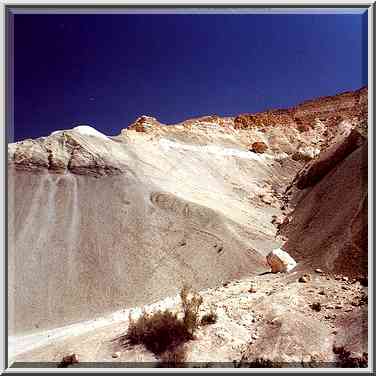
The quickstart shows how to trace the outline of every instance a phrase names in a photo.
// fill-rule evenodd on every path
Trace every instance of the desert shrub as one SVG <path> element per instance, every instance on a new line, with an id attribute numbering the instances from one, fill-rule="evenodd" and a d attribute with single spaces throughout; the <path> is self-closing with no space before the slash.
<path id="1" fill-rule="evenodd" d="M 198 326 L 198 316 L 199 308 L 202 303 L 202 297 L 198 294 L 190 290 L 189 287 L 183 287 L 180 294 L 182 301 L 184 317 L 180 319 L 177 314 L 168 310 L 151 313 L 144 312 L 135 322 L 130 316 L 128 330 L 124 337 L 125 342 L 131 345 L 143 344 L 148 350 L 158 355 L 167 352 L 165 356 L 174 351 L 183 343 L 193 338 L 194 332 Z"/>
<path id="2" fill-rule="evenodd" d="M 201 319 L 201 325 L 207 325 L 216 323 L 217 319 L 218 318 L 217 313 L 212 310 L 210 312 L 204 315 Z"/>
<path id="3" fill-rule="evenodd" d="M 152 314 L 149 314 L 145 312 L 135 321 L 131 320 L 127 332 L 126 337 L 130 345 L 142 344 L 149 350 L 156 354 L 160 354 L 166 351 L 166 350 L 177 346 L 190 338 L 182 320 L 178 318 L 176 314 L 166 310 L 164 311 L 158 311 Z"/>
<path id="4" fill-rule="evenodd" d="M 203 301 L 202 297 L 197 293 L 191 290 L 188 286 L 184 286 L 181 291 L 180 295 L 182 303 L 184 315 L 183 320 L 185 329 L 190 336 L 193 337 L 194 332 L 197 328 L 199 323 L 199 309 Z"/>

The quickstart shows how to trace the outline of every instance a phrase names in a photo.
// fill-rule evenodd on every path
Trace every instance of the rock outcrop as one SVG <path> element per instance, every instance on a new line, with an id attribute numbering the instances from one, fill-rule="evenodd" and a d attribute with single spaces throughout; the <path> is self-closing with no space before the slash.
<path id="1" fill-rule="evenodd" d="M 363 126 L 365 120 L 367 122 L 368 110 L 368 104 L 367 99 L 368 91 L 366 86 L 356 91 L 343 93 L 334 96 L 322 97 L 304 102 L 294 107 L 287 109 L 272 110 L 253 114 L 243 114 L 234 118 L 235 128 L 240 129 L 248 129 L 256 127 L 273 127 L 277 126 L 296 127 L 302 132 L 307 132 L 317 119 L 323 122 L 326 126 L 330 128 L 337 125 L 341 121 L 346 119 L 351 120 L 355 120 Z"/>
<path id="2" fill-rule="evenodd" d="M 117 159 L 116 156 L 111 154 L 108 144 L 112 142 L 108 137 L 98 137 L 95 130 L 92 127 L 92 132 L 82 132 L 82 128 L 75 128 L 71 130 L 56 132 L 48 137 L 44 137 L 34 140 L 26 140 L 15 144 L 10 155 L 8 153 L 8 163 L 14 166 L 17 170 L 41 172 L 46 171 L 53 173 L 64 173 L 68 171 L 74 174 L 95 176 L 96 177 L 110 175 L 114 175 L 122 173 L 121 159 Z"/>
<path id="3" fill-rule="evenodd" d="M 251 146 L 251 150 L 256 153 L 261 153 L 261 154 L 265 152 L 268 148 L 268 146 L 263 142 L 254 142 Z"/>
<path id="4" fill-rule="evenodd" d="M 344 137 L 321 154 L 319 158 L 308 163 L 297 175 L 292 187 L 288 191 L 288 196 L 293 203 L 289 220 L 286 224 L 281 226 L 281 233 L 288 239 L 284 247 L 298 262 L 303 261 L 310 265 L 316 265 L 332 272 L 338 272 L 353 276 L 358 276 L 366 273 L 367 268 L 368 240 L 367 230 L 368 226 L 367 215 L 368 187 L 367 189 L 368 154 L 367 143 L 357 131 L 352 130 L 348 136 Z"/>

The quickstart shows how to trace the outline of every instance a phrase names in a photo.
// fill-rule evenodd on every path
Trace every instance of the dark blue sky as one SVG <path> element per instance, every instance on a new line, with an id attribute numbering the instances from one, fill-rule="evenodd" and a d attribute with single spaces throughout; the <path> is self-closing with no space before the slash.
<path id="1" fill-rule="evenodd" d="M 209 114 L 229 115 L 290 106 L 311 98 L 356 89 L 367 84 L 367 16 L 346 14 L 312 15 L 199 14 L 70 15 L 17 15 L 14 19 L 14 91 L 15 95 L 14 132 L 15 140 L 45 136 L 57 129 L 67 129 L 79 124 L 88 124 L 108 135 L 116 135 L 139 116 L 144 114 L 153 116 L 165 123 L 175 123 L 188 118 Z"/>

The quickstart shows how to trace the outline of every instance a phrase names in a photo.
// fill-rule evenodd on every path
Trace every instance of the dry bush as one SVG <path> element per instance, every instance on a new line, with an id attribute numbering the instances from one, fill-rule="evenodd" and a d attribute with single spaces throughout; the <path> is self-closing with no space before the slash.
<path id="1" fill-rule="evenodd" d="M 204 315 L 201 319 L 201 325 L 207 325 L 216 323 L 216 322 L 218 318 L 217 313 L 212 310 L 210 312 Z"/>
<path id="2" fill-rule="evenodd" d="M 172 352 L 176 350 L 182 343 L 194 338 L 193 335 L 198 326 L 198 316 L 199 308 L 202 303 L 202 297 L 195 292 L 191 292 L 190 288 L 185 286 L 182 290 L 180 294 L 182 301 L 184 315 L 182 319 L 175 314 L 168 310 L 160 311 L 151 314 L 144 312 L 135 322 L 130 316 L 128 330 L 123 339 L 131 345 L 143 344 L 147 349 L 157 355 L 159 355 L 167 351 Z"/>
<path id="3" fill-rule="evenodd" d="M 166 310 L 164 311 L 158 311 L 152 314 L 143 313 L 137 321 L 130 321 L 126 337 L 130 345 L 142 344 L 150 351 L 158 355 L 164 352 L 169 348 L 177 346 L 190 338 L 189 334 L 182 320 L 178 318 L 176 314 Z"/>
<path id="4" fill-rule="evenodd" d="M 180 295 L 182 302 L 183 310 L 184 314 L 183 321 L 188 334 L 193 338 L 194 331 L 197 329 L 199 322 L 199 309 L 204 299 L 197 293 L 191 290 L 189 286 L 184 286 L 181 291 Z"/>

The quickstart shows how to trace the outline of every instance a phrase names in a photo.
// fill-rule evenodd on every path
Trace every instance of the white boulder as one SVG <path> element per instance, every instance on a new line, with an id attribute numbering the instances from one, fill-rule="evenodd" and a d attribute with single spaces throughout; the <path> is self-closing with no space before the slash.
<path id="1" fill-rule="evenodd" d="M 297 264 L 293 258 L 285 251 L 281 250 L 283 249 L 278 248 L 271 251 L 266 257 L 268 265 L 270 265 L 272 274 L 273 273 L 284 272 L 288 272 L 292 270 Z"/>

